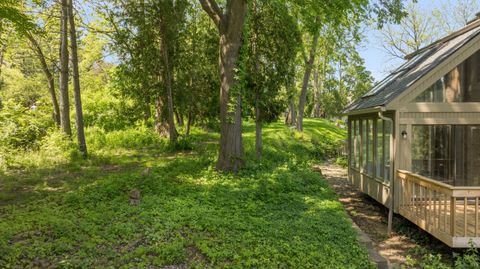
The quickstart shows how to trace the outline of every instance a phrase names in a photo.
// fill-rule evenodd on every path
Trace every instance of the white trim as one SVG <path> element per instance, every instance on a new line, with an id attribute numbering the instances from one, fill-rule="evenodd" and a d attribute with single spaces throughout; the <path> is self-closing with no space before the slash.
<path id="1" fill-rule="evenodd" d="M 480 102 L 477 103 L 469 102 L 467 103 L 411 103 L 403 107 L 399 112 L 423 112 L 427 113 L 436 112 L 443 112 L 441 113 L 450 112 L 480 112 Z"/>

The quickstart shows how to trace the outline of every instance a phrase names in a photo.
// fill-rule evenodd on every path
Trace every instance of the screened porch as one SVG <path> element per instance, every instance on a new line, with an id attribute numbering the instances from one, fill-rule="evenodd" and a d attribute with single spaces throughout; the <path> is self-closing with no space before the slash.
<path id="1" fill-rule="evenodd" d="M 468 125 L 438 124 L 434 125 L 412 124 L 408 128 L 403 128 L 404 139 L 410 141 L 410 150 L 405 147 L 402 149 L 411 153 L 406 156 L 411 158 L 408 170 L 397 170 L 397 190 L 398 212 L 451 247 L 468 247 L 470 241 L 480 247 L 479 209 L 480 189 L 480 125 Z M 404 129 L 410 130 L 411 134 L 407 134 Z"/>
<path id="2" fill-rule="evenodd" d="M 392 146 L 391 139 L 393 132 L 393 126 L 392 121 L 382 119 L 376 114 L 368 114 L 355 117 L 349 117 L 349 146 L 351 154 L 349 154 L 349 179 L 352 184 L 356 186 L 362 191 L 368 194 L 382 204 L 387 205 L 390 198 L 389 192 L 390 188 L 391 168 L 392 163 L 391 158 Z M 392 117 L 392 113 L 387 116 Z"/>

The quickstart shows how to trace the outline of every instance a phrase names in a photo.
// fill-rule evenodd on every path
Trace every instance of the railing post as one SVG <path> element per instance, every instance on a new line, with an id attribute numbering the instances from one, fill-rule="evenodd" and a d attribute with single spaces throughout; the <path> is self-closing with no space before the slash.
<path id="1" fill-rule="evenodd" d="M 478 217 L 479 197 L 475 197 L 475 237 L 479 236 L 478 235 Z"/>
<path id="2" fill-rule="evenodd" d="M 456 236 L 455 235 L 455 225 L 456 227 L 455 221 L 456 203 L 456 198 L 452 196 L 451 198 L 450 205 L 450 232 L 452 237 Z"/>
<path id="3" fill-rule="evenodd" d="M 468 203 L 467 197 L 464 197 L 464 235 L 466 238 L 467 234 L 467 228 L 468 230 L 467 223 L 468 225 L 467 220 L 468 222 L 467 215 L 468 206 L 467 201 Z"/>

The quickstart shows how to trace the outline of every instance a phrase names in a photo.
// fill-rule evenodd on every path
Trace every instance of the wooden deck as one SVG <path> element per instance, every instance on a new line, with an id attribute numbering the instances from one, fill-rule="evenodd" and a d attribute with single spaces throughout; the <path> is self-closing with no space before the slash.
<path id="1" fill-rule="evenodd" d="M 465 248 L 472 244 L 476 247 L 480 247 L 480 224 L 479 215 L 480 193 L 480 187 L 455 187 L 406 171 L 398 171 L 397 174 L 399 181 L 399 186 L 400 190 L 396 193 L 400 194 L 399 205 L 398 210 L 400 214 L 451 247 Z"/>

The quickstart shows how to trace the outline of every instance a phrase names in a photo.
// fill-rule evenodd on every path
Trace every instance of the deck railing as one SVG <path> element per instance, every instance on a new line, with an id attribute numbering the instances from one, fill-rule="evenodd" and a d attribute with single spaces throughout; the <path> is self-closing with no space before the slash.
<path id="1" fill-rule="evenodd" d="M 468 247 L 471 241 L 476 247 L 480 247 L 479 213 L 480 191 L 480 187 L 456 187 L 440 182 L 406 171 L 398 170 L 397 175 L 400 190 L 397 192 L 400 196 L 398 209 L 399 213 L 450 246 L 453 247 Z"/>

